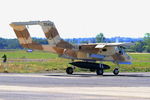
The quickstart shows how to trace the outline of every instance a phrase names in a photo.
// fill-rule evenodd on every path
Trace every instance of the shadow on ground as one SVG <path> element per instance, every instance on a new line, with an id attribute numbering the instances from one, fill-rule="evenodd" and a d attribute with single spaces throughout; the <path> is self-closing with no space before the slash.
<path id="1" fill-rule="evenodd" d="M 150 75 L 141 74 L 139 73 L 140 74 L 134 73 L 130 74 L 126 73 L 127 74 L 122 74 L 115 76 L 116 75 L 105 74 L 101 76 L 102 75 L 97 76 L 96 74 L 88 74 L 84 73 L 86 74 L 82 74 L 78 73 L 80 74 L 74 74 L 70 75 L 64 74 L 59 74 L 47 75 L 44 76 L 54 76 L 58 77 L 56 76 L 61 77 L 150 77 Z"/>

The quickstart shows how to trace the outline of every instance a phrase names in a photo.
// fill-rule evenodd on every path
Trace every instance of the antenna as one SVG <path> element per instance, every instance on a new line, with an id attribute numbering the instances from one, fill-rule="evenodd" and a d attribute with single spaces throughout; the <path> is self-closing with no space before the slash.
<path id="1" fill-rule="evenodd" d="M 29 30 L 29 25 L 27 25 L 26 26 Z"/>
<path id="2" fill-rule="evenodd" d="M 119 37 L 116 37 L 116 39 L 115 43 L 119 43 Z"/>

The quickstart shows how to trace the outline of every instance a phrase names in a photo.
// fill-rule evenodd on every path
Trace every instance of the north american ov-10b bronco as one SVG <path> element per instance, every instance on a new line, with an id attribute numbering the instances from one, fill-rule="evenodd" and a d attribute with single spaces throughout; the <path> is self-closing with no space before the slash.
<path id="1" fill-rule="evenodd" d="M 72 44 L 63 40 L 60 36 L 53 22 L 49 21 L 31 21 L 27 22 L 13 22 L 9 25 L 13 28 L 20 43 L 24 48 L 26 48 L 38 50 L 47 51 L 58 54 L 59 56 L 64 58 L 71 59 L 72 62 L 70 63 L 72 66 L 67 68 L 66 71 L 67 74 L 72 74 L 74 70 L 75 67 L 86 68 L 91 70 L 92 71 L 96 71 L 97 75 L 103 75 L 104 71 L 105 70 L 110 68 L 110 66 L 105 64 L 101 63 L 103 61 L 107 61 L 112 62 L 116 64 L 116 67 L 113 72 L 115 74 L 113 75 L 118 75 L 119 71 L 119 64 L 131 64 L 131 57 L 125 53 L 124 49 L 127 45 L 128 46 L 132 45 L 132 43 L 95 43 L 83 44 L 75 45 L 77 44 Z M 34 42 L 31 37 L 26 26 L 28 26 L 29 25 L 40 25 L 47 39 L 48 43 L 48 45 L 44 45 Z M 99 63 L 96 62 L 100 61 L 99 62 Z"/>

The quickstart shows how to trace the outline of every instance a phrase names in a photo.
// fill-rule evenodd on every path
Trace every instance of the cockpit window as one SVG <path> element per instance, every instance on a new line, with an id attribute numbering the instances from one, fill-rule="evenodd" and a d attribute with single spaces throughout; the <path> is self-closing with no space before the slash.
<path id="1" fill-rule="evenodd" d="M 120 54 L 123 54 L 121 55 L 125 54 L 125 50 L 124 49 L 126 48 L 119 46 L 118 49 Z"/>

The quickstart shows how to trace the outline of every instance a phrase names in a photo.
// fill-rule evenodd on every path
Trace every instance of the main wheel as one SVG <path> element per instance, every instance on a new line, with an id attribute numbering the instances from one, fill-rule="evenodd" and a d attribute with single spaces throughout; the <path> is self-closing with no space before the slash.
<path id="1" fill-rule="evenodd" d="M 115 74 L 113 75 L 118 75 L 119 73 L 119 69 L 117 68 L 115 68 L 113 72 Z"/>
<path id="2" fill-rule="evenodd" d="M 96 72 L 97 75 L 103 75 L 104 72 L 103 69 L 97 69 Z"/>
<path id="3" fill-rule="evenodd" d="M 72 67 L 68 67 L 66 70 L 67 75 L 68 74 L 72 74 L 73 72 L 73 68 Z"/>

